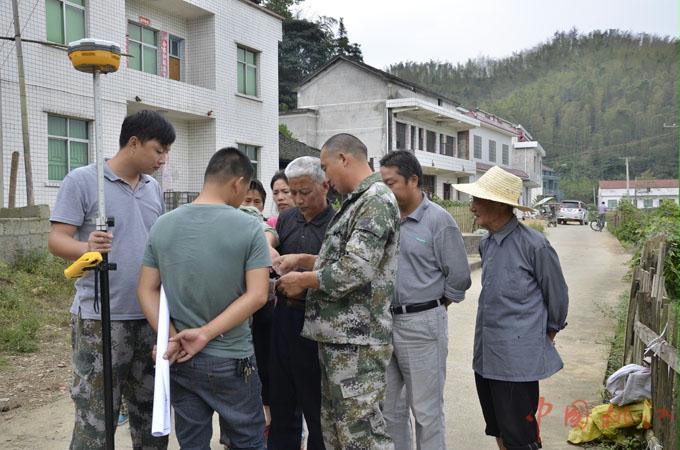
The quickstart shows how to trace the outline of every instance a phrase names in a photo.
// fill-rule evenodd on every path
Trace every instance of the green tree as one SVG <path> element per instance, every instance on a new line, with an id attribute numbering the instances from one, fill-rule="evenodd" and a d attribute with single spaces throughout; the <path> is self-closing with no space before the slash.
<path id="1" fill-rule="evenodd" d="M 291 10 L 290 10 L 292 6 L 297 5 L 305 0 L 266 0 L 261 4 L 266 8 L 278 14 L 286 19 L 292 19 L 293 17 Z"/>
<path id="2" fill-rule="evenodd" d="M 302 19 L 289 19 L 283 21 L 283 36 L 279 48 L 279 105 L 281 110 L 293 109 L 297 106 L 296 89 L 300 82 L 337 55 L 343 55 L 361 61 L 362 56 L 359 44 L 349 42 L 346 29 L 342 20 L 338 21 L 331 17 L 321 16 L 315 22 Z M 338 31 L 336 36 L 336 26 Z"/>

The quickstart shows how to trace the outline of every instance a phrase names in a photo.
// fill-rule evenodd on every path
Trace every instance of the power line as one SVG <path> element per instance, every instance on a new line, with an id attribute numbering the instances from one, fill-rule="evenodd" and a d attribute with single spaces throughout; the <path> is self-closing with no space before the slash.
<path id="1" fill-rule="evenodd" d="M 637 144 L 641 144 L 646 142 L 671 136 L 678 136 L 676 132 L 671 132 L 658 135 L 645 137 L 640 139 L 618 144 L 614 144 L 606 146 L 587 149 L 579 151 L 574 151 L 570 153 L 556 156 L 553 158 L 546 158 L 550 161 L 558 160 L 570 157 L 577 156 L 587 155 L 601 152 L 605 152 L 622 147 L 632 146 Z"/>
<path id="2" fill-rule="evenodd" d="M 20 25 L 20 34 L 23 34 L 24 30 L 28 24 L 34 13 L 37 5 L 41 0 L 36 0 L 32 8 L 30 13 L 22 28 Z M 0 65 L 0 70 L 4 67 L 6 62 L 11 54 L 13 49 L 11 49 L 6 56 Z M 0 47 L 0 51 L 2 49 L 7 41 L 4 41 Z M 9 25 L 12 26 L 13 22 L 14 24 L 13 18 Z M 6 36 L 8 32 L 10 28 L 8 28 L 5 33 Z M 20 4 L 21 0 L 17 3 Z"/>

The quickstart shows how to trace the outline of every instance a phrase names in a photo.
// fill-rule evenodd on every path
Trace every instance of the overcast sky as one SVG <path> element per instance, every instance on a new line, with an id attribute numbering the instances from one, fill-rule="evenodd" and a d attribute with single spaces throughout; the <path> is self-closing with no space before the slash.
<path id="1" fill-rule="evenodd" d="M 480 56 L 503 57 L 524 49 L 530 48 L 548 39 L 558 30 L 565 31 L 575 27 L 581 32 L 611 28 L 679 37 L 679 0 L 419 0 L 303 0 L 299 7 L 301 15 L 307 19 L 322 15 L 338 18 L 343 17 L 351 41 L 361 44 L 365 63 L 381 69 L 392 63 L 409 60 L 420 62 L 435 60 L 457 63 Z"/>

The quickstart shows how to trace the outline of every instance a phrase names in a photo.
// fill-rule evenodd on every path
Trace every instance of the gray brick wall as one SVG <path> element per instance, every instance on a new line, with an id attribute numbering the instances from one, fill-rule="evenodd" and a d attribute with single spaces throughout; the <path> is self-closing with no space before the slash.
<path id="1" fill-rule="evenodd" d="M 14 262 L 19 255 L 29 253 L 34 250 L 47 249 L 47 237 L 49 230 L 49 207 L 46 205 L 39 205 L 34 207 L 16 208 L 10 209 L 6 208 L 0 209 L 0 259 L 10 263 Z"/>

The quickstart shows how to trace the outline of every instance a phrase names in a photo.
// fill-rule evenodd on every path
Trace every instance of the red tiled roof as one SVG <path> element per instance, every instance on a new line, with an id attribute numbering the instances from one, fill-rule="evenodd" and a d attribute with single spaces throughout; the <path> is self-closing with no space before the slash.
<path id="1" fill-rule="evenodd" d="M 495 127 L 512 134 L 518 135 L 520 134 L 519 130 L 506 120 L 482 111 L 467 111 L 465 114 L 487 124 Z"/>
<path id="2" fill-rule="evenodd" d="M 629 184 L 630 188 L 679 188 L 679 180 L 675 179 L 660 179 L 658 180 L 630 180 Z M 599 189 L 626 189 L 626 180 L 599 180 Z"/>
<path id="3" fill-rule="evenodd" d="M 515 175 L 519 177 L 524 180 L 529 180 L 530 178 L 528 174 L 523 171 L 518 169 L 508 168 L 501 167 L 502 169 Z M 494 166 L 492 165 L 479 162 L 476 162 L 476 170 L 480 172 L 485 172 Z"/>

